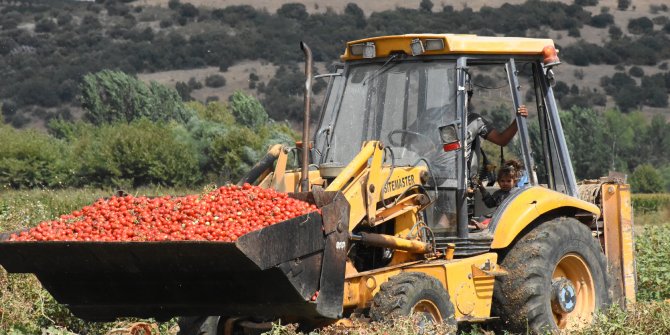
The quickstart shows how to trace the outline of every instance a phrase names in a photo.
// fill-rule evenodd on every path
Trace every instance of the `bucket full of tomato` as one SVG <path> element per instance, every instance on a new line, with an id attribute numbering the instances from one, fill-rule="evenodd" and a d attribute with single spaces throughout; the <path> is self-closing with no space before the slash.
<path id="1" fill-rule="evenodd" d="M 238 316 L 261 315 L 266 317 L 298 320 L 326 318 L 337 318 L 341 316 L 348 230 L 349 204 L 340 192 L 311 192 L 307 193 L 295 193 L 290 196 L 316 205 L 320 210 L 303 215 L 247 233 L 233 242 L 209 241 L 104 242 L 94 241 L 8 241 L 10 234 L 0 234 L 0 264 L 10 273 L 33 273 L 58 302 L 64 304 L 77 316 L 84 319 L 100 321 L 123 317 L 152 317 L 158 319 L 166 319 L 176 316 L 215 315 Z"/>

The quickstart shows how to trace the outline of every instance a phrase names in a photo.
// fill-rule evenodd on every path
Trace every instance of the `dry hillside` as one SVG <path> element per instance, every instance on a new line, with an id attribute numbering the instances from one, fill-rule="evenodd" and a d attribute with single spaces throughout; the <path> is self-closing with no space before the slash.
<path id="1" fill-rule="evenodd" d="M 421 0 L 405 0 L 371 1 L 333 0 L 318 0 L 296 1 L 274 0 L 183 0 L 195 5 L 219 8 L 234 5 L 250 5 L 256 8 L 264 8 L 270 12 L 274 12 L 285 3 L 299 2 L 304 4 L 309 12 L 322 12 L 330 8 L 336 11 L 342 11 L 348 3 L 356 3 L 367 14 L 380 11 L 389 10 L 399 7 L 408 8 L 418 8 Z M 525 0 L 490 1 L 486 0 L 452 1 L 441 1 L 435 0 L 433 10 L 438 10 L 446 5 L 450 5 L 457 9 L 468 7 L 477 10 L 483 6 L 498 7 L 505 3 L 514 4 L 519 4 L 525 2 Z M 646 11 L 651 4 L 659 4 L 665 2 L 662 0 L 633 0 L 632 5 L 636 7 L 636 10 Z M 139 0 L 135 3 L 142 5 L 156 5 L 167 6 L 168 0 Z M 616 8 L 617 0 L 600 0 L 598 6 L 606 6 L 612 8 Z M 563 1 L 567 3 L 572 3 L 573 1 L 567 0 Z"/>
<path id="2" fill-rule="evenodd" d="M 258 75 L 262 81 L 267 81 L 273 76 L 276 66 L 266 63 L 246 61 L 232 66 L 225 75 L 227 82 L 226 86 L 220 89 L 204 88 L 193 92 L 193 97 L 202 101 L 211 96 L 216 96 L 223 101 L 236 90 L 248 90 L 248 74 L 252 72 Z M 568 83 L 577 83 L 579 87 L 599 88 L 601 76 L 612 76 L 616 70 L 611 65 L 591 65 L 583 68 L 564 63 L 557 72 L 559 79 Z M 608 7 L 615 20 L 615 24 L 625 30 L 630 19 L 644 16 L 651 17 L 655 16 L 650 10 L 650 6 L 663 4 L 664 0 L 633 0 L 629 10 L 623 11 L 617 10 L 617 0 L 600 0 L 597 6 L 585 7 L 596 16 L 604 7 Z M 141 79 L 152 80 L 173 86 L 177 81 L 186 81 L 192 77 L 202 82 L 206 76 L 219 72 L 217 68 L 211 67 L 202 69 L 183 71 L 172 71 L 141 75 Z M 182 3 L 188 2 L 195 5 L 220 8 L 235 5 L 249 5 L 259 8 L 263 8 L 272 13 L 284 4 L 296 1 L 264 0 L 181 0 Z M 585 25 L 580 31 L 581 38 L 569 37 L 566 31 L 544 31 L 559 44 L 565 46 L 573 43 L 580 39 L 594 43 L 600 43 L 609 37 L 607 28 L 600 29 Z M 394 9 L 398 7 L 411 8 L 418 8 L 421 0 L 395 0 L 391 1 L 366 1 L 356 3 L 368 15 L 374 12 Z M 522 3 L 526 0 L 510 0 L 503 2 L 476 0 L 458 2 L 440 1 L 435 0 L 433 10 L 437 11 L 447 4 L 457 9 L 468 7 L 478 10 L 483 6 L 499 7 L 505 3 L 516 4 Z M 303 2 L 309 12 L 322 12 L 330 8 L 340 13 L 351 0 L 308 0 Z M 168 0 L 137 0 L 135 5 L 155 5 L 167 7 Z M 662 113 L 670 118 L 667 108 L 643 107 L 643 111 L 648 114 Z M 648 75 L 658 71 L 657 66 L 640 66 Z M 608 98 L 607 107 L 615 107 L 612 99 Z M 567 3 L 572 3 L 572 0 L 563 0 Z"/>

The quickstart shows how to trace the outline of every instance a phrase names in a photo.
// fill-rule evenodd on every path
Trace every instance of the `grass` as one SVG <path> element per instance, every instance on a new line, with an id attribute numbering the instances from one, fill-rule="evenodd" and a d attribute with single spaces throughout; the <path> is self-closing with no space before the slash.
<path id="1" fill-rule="evenodd" d="M 664 301 L 670 297 L 670 267 L 667 263 L 667 256 L 670 252 L 670 210 L 666 208 L 656 211 L 635 211 L 638 278 L 638 303 L 626 312 L 615 307 L 598 315 L 593 325 L 580 331 L 579 335 L 624 334 L 670 334 L 670 305 Z M 0 335 L 34 334 L 55 335 L 100 334 L 130 334 L 133 327 L 147 323 L 151 329 L 152 334 L 173 335 L 179 330 L 175 320 L 158 324 L 152 320 L 124 319 L 109 323 L 97 323 L 85 322 L 75 317 L 64 307 L 56 302 L 41 286 L 32 274 L 9 274 L 0 267 Z M 100 198 L 114 194 L 114 190 L 88 189 L 58 190 L 0 190 L 0 231 L 4 232 L 28 228 L 38 223 L 78 209 Z M 358 335 L 413 335 L 418 334 L 411 319 L 402 319 L 386 324 L 356 322 L 353 328 L 330 327 L 310 334 L 327 335 L 343 334 Z M 201 193 L 201 189 L 176 189 L 155 187 L 132 191 L 131 194 L 155 196 L 168 194 L 177 195 Z M 299 334 L 293 325 L 276 325 L 267 335 L 294 335 Z M 474 327 L 460 334 L 479 335 L 492 334 L 492 332 L 478 327 Z M 434 334 L 445 334 L 448 330 L 441 328 Z"/>

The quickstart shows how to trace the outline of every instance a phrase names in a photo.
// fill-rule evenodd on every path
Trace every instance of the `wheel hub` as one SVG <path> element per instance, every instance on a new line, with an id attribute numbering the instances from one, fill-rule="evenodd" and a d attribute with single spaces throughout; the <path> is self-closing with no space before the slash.
<path id="1" fill-rule="evenodd" d="M 561 276 L 561 278 L 552 279 L 551 303 L 553 312 L 557 314 L 568 314 L 574 310 L 576 306 L 577 297 L 575 288 L 570 280 Z"/>

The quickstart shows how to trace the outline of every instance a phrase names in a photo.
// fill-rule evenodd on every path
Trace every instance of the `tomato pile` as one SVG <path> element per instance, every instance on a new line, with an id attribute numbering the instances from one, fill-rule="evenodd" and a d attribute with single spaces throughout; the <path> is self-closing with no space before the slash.
<path id="1" fill-rule="evenodd" d="M 77 211 L 62 216 L 56 220 L 43 222 L 31 230 L 12 235 L 10 241 L 167 241 L 200 240 L 232 242 L 244 234 L 317 210 L 315 206 L 305 202 L 291 198 L 285 193 L 246 184 L 242 186 L 224 186 L 204 195 L 190 195 L 182 197 L 173 197 L 167 196 L 156 198 L 127 196 L 102 199 Z"/>

